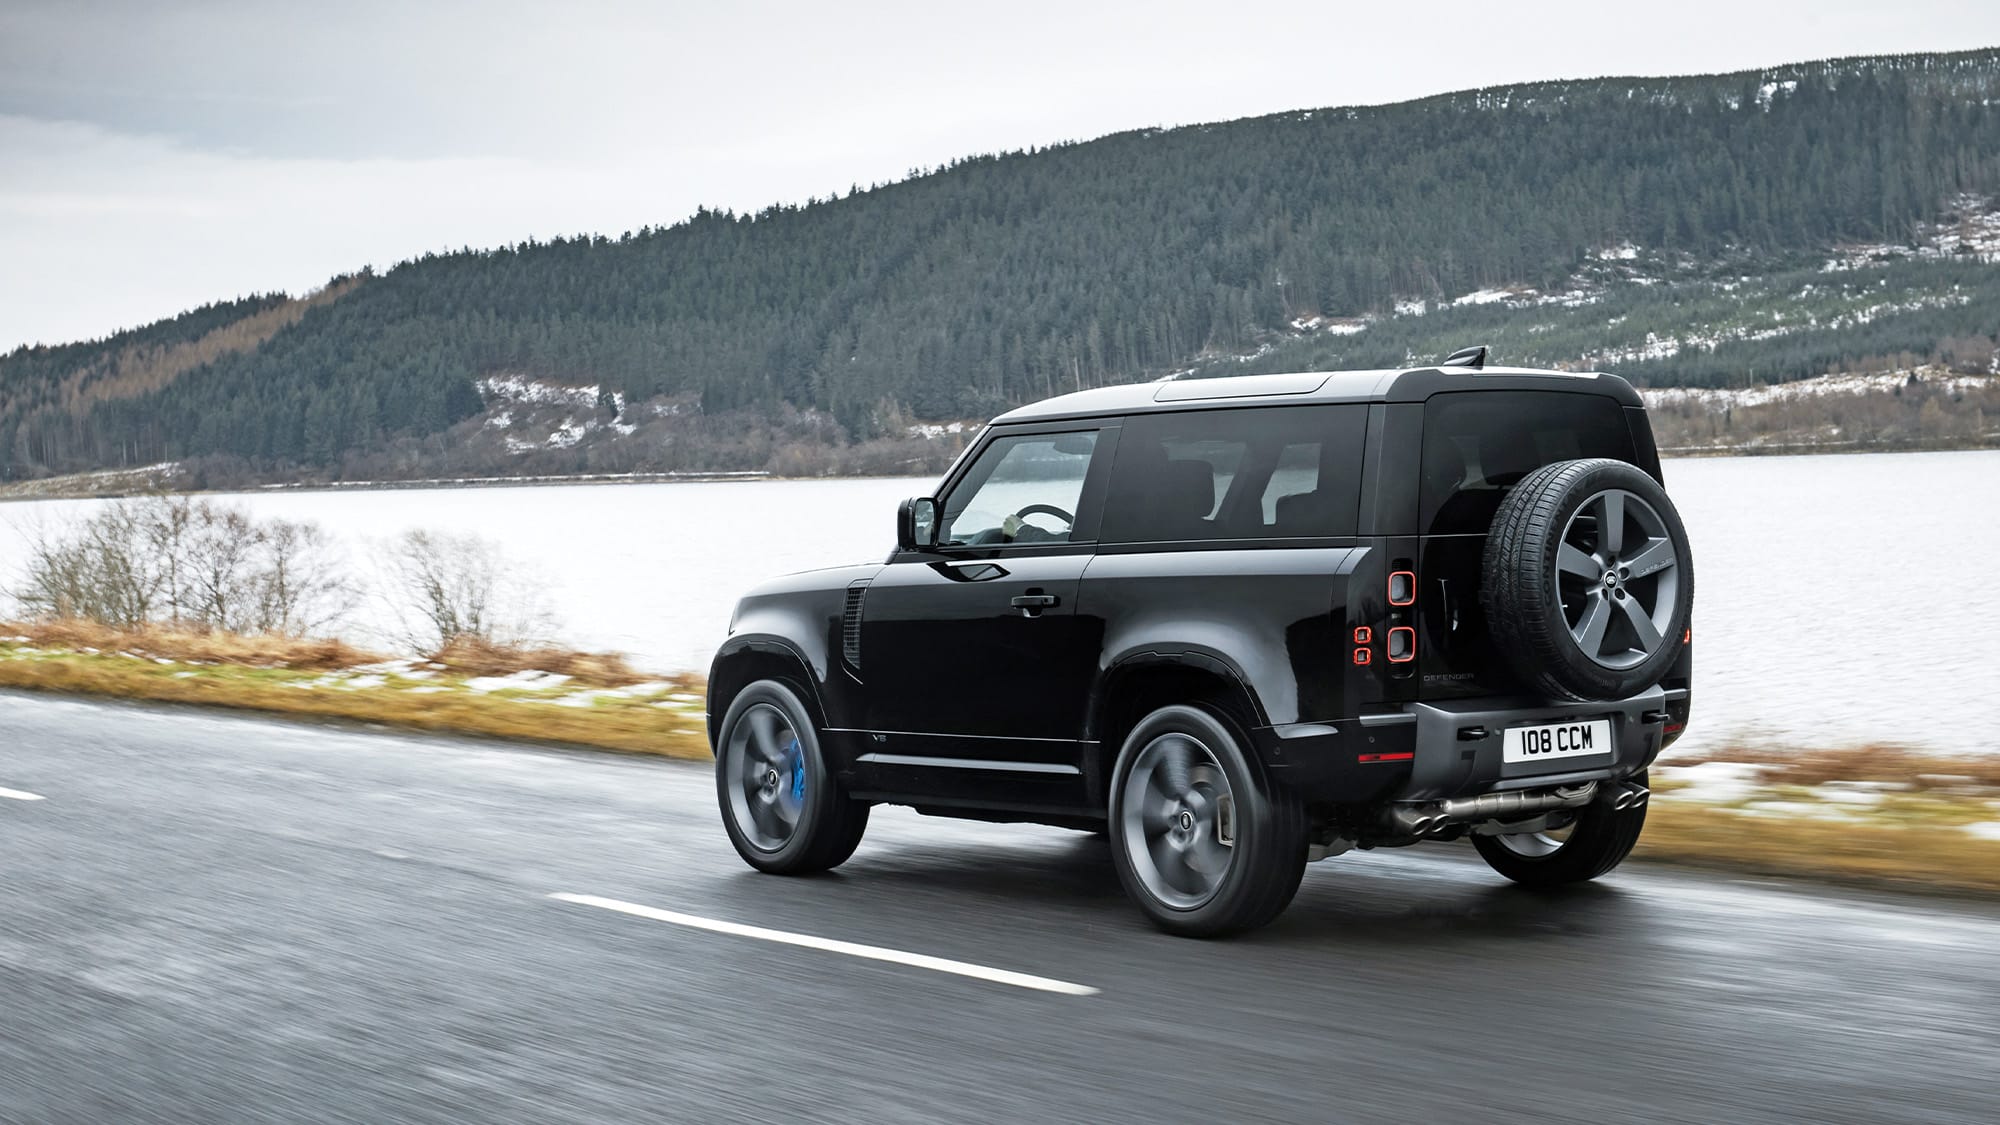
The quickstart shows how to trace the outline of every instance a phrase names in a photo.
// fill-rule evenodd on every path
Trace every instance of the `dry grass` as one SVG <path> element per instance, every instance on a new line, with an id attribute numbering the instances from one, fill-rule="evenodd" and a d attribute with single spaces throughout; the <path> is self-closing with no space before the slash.
<path id="1" fill-rule="evenodd" d="M 1668 758 L 1662 765 L 1681 766 L 1711 761 L 1753 764 L 1766 767 L 1762 776 L 1765 784 L 1811 786 L 1831 782 L 1902 782 L 1916 789 L 1975 786 L 2000 789 L 2000 757 L 1982 756 L 1950 757 L 1926 754 L 1906 747 L 1886 743 L 1827 749 L 1807 749 L 1778 745 L 1732 745 L 1695 755 Z"/>
<path id="2" fill-rule="evenodd" d="M 343 671 L 382 662 L 382 657 L 334 642 L 148 631 L 128 633 L 85 624 L 0 625 L 0 637 L 27 637 L 25 644 L 0 642 L 0 687 L 97 695 L 370 722 L 421 731 L 461 733 L 696 759 L 708 757 L 698 677 L 646 677 L 615 656 L 461 643 L 445 651 L 422 673 L 369 675 L 365 686 Z M 1934 757 L 1893 745 L 1824 750 L 1737 746 L 1672 761 L 1673 766 L 1725 760 L 1766 767 L 1759 785 L 1763 799 L 1812 800 L 1811 787 L 1830 782 L 1896 782 L 1909 786 L 1860 819 L 1761 815 L 1674 797 L 1668 786 L 1652 804 L 1638 858 L 1753 873 L 1862 882 L 1912 889 L 2000 894 L 2000 842 L 1967 834 L 1963 824 L 2000 819 L 2000 759 Z M 580 705 L 560 705 L 547 692 L 471 690 L 464 681 L 531 669 L 573 677 L 558 690 L 584 697 Z M 662 686 L 633 692 L 617 691 L 641 682 Z"/>
<path id="3" fill-rule="evenodd" d="M 306 670 L 331 670 L 378 662 L 386 658 L 337 640 L 264 635 L 248 636 L 225 633 L 201 633 L 158 628 L 121 630 L 88 621 L 64 620 L 28 623 L 0 623 L 0 636 L 25 637 L 34 648 L 125 653 L 192 664 L 223 664 Z"/>
<path id="4" fill-rule="evenodd" d="M 1911 889 L 2000 894 L 2000 841 L 1980 839 L 1951 826 L 1901 827 L 1804 818 L 1748 816 L 1722 808 L 1657 800 L 1650 809 L 1636 857 L 1761 874 L 1835 879 Z"/>
<path id="5" fill-rule="evenodd" d="M 534 649 L 519 654 L 530 663 L 502 664 L 503 649 L 486 649 L 440 671 L 357 676 L 340 674 L 385 659 L 338 642 L 147 631 L 124 632 L 86 624 L 0 625 L 0 637 L 26 637 L 27 642 L 0 643 L 0 687 L 190 704 L 377 723 L 421 731 L 463 733 L 695 759 L 708 757 L 700 699 L 704 686 L 698 676 L 641 677 L 617 658 Z M 636 682 L 660 683 L 661 689 L 639 696 L 616 695 L 565 706 L 546 695 L 472 690 L 464 681 L 476 675 L 506 674 L 531 669 L 557 671 L 553 664 L 568 668 L 574 684 L 608 689 Z"/>
<path id="6" fill-rule="evenodd" d="M 527 647 L 502 644 L 470 637 L 460 637 L 431 657 L 432 662 L 454 673 L 475 676 L 507 675 L 527 668 L 569 676 L 581 683 L 605 687 L 619 687 L 661 679 L 632 669 L 621 653 L 589 653 L 549 647 Z"/>
<path id="7" fill-rule="evenodd" d="M 1935 755 L 1896 745 L 1808 748 L 1768 745 L 1731 745 L 1697 755 L 1670 758 L 1661 765 L 1686 766 L 1712 761 L 1759 766 L 1753 791 L 1721 801 L 1690 799 L 1696 792 L 1660 778 L 1637 856 L 1753 873 L 1840 879 L 1914 889 L 2000 893 L 2000 843 L 1965 832 L 1966 825 L 2000 820 L 2000 757 Z M 1821 786 L 1857 784 L 1879 796 L 1859 804 L 1832 800 Z"/>

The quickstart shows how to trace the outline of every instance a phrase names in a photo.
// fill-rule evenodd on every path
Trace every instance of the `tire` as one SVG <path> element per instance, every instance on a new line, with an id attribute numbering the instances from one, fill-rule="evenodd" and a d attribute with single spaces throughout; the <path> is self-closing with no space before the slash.
<path id="1" fill-rule="evenodd" d="M 1652 477 L 1629 463 L 1606 458 L 1553 463 L 1523 477 L 1501 504 L 1488 535 L 1483 558 L 1482 597 L 1494 646 L 1525 686 L 1543 696 L 1580 701 L 1624 699 L 1658 682 L 1678 658 L 1694 599 L 1691 554 L 1684 526 L 1665 490 Z"/>
<path id="2" fill-rule="evenodd" d="M 1244 749 L 1244 741 L 1224 720 L 1197 706 L 1163 706 L 1142 719 L 1127 737 L 1113 769 L 1108 825 L 1114 864 L 1126 892 L 1157 927 L 1181 936 L 1214 937 L 1255 929 L 1279 915 L 1296 894 L 1307 858 L 1307 822 L 1299 796 L 1270 782 Z"/>
<path id="3" fill-rule="evenodd" d="M 1474 847 L 1494 871 L 1526 887 L 1550 888 L 1590 881 L 1614 869 L 1629 855 L 1643 831 L 1648 805 L 1618 811 L 1600 799 L 1580 811 L 1566 838 L 1559 841 L 1542 832 L 1517 836 L 1473 836 Z M 1630 779 L 1644 786 L 1648 779 L 1643 772 Z"/>
<path id="4" fill-rule="evenodd" d="M 846 861 L 856 850 L 868 823 L 869 805 L 846 798 L 827 769 L 816 724 L 796 690 L 778 680 L 753 682 L 735 697 L 720 724 L 715 749 L 718 800 L 726 833 L 740 856 L 753 868 L 771 874 L 794 875 L 826 871 Z"/>

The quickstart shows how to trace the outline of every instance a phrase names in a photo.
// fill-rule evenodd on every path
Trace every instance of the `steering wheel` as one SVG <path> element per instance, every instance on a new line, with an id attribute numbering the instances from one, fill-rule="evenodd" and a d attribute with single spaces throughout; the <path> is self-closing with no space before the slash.
<path id="1" fill-rule="evenodd" d="M 1033 503 L 1020 508 L 1015 514 L 1016 518 L 1024 520 L 1028 516 L 1036 514 L 1048 514 L 1061 519 L 1068 525 L 1074 526 L 1075 518 L 1073 514 L 1051 504 Z"/>

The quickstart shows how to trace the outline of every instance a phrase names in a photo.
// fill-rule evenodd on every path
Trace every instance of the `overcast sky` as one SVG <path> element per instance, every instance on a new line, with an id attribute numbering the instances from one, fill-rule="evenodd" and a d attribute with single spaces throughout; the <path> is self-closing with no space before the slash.
<path id="1" fill-rule="evenodd" d="M 288 0 L 0 0 L 0 349 L 94 337 L 219 299 L 268 290 L 307 291 L 336 274 L 436 250 L 672 223 L 702 204 L 745 210 L 887 180 L 955 157 L 1122 131 L 1323 106 L 1389 102 L 1455 89 L 1546 78 L 1715 72 L 1830 56 L 2000 45 L 2000 4 L 1989 0 L 1682 0 L 1644 5 L 1436 0 L 1365 6 L 1243 0 L 952 4 L 948 2 L 523 3 L 519 0 L 293 3 Z"/>

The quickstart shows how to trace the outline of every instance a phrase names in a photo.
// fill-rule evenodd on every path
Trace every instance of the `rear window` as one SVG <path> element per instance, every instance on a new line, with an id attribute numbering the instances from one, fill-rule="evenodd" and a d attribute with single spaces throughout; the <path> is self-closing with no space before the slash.
<path id="1" fill-rule="evenodd" d="M 1115 457 L 1100 538 L 1106 543 L 1124 543 L 1353 536 L 1366 407 L 1350 405 L 1323 405 L 1139 415 L 1126 419 Z"/>
<path id="2" fill-rule="evenodd" d="M 1533 470 L 1557 461 L 1601 457 L 1639 463 L 1623 407 L 1614 400 L 1604 396 L 1543 391 L 1481 391 L 1434 394 L 1426 404 L 1423 456 L 1422 523 L 1428 534 L 1486 533 L 1507 490 Z"/>

